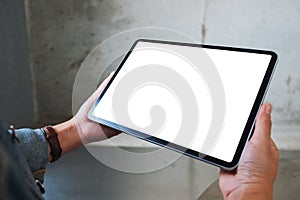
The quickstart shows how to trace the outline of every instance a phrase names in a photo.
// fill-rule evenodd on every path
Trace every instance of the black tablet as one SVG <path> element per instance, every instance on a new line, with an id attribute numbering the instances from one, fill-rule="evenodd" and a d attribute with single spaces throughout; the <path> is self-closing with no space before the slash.
<path id="1" fill-rule="evenodd" d="M 144 39 L 140 39 L 135 42 L 123 59 L 110 81 L 93 106 L 89 113 L 89 118 L 100 123 L 158 145 L 220 167 L 229 170 L 237 166 L 246 143 L 252 132 L 257 114 L 266 92 L 273 73 L 277 58 L 276 52 L 252 49 L 208 45 Z"/>

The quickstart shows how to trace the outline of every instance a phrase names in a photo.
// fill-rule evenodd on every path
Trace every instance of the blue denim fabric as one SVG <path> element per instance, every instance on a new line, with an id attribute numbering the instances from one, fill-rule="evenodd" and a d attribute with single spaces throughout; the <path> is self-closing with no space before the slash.
<path id="1" fill-rule="evenodd" d="M 41 193 L 40 189 L 36 183 L 32 173 L 29 167 L 24 155 L 20 150 L 27 151 L 25 154 L 30 155 L 30 148 L 37 148 L 43 147 L 39 150 L 39 154 L 29 156 L 38 157 L 43 154 L 44 150 L 44 144 L 40 130 L 36 135 L 36 131 L 29 129 L 18 132 L 20 135 L 21 144 L 15 139 L 13 139 L 12 134 L 8 134 L 6 130 L 2 126 L 0 121 L 0 199 L 15 200 L 40 200 L 44 199 Z M 36 168 L 42 167 L 44 162 L 37 161 L 42 159 L 36 159 L 35 169 Z M 41 146 L 34 144 L 33 145 L 34 142 L 39 143 Z M 31 147 L 28 146 L 28 144 L 33 144 Z M 33 160 L 30 157 L 29 160 Z"/>
<path id="2" fill-rule="evenodd" d="M 24 128 L 22 129 L 16 129 L 16 133 L 20 140 L 20 143 L 18 143 L 20 149 L 24 156 L 27 161 L 31 171 L 33 172 L 38 170 L 44 168 L 48 162 L 48 144 L 44 135 L 44 133 L 42 129 L 34 129 Z"/>

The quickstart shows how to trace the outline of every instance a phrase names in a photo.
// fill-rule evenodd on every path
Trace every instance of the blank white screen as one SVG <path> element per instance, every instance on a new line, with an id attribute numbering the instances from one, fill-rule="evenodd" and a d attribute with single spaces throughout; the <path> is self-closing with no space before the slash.
<path id="1" fill-rule="evenodd" d="M 194 150 L 228 162 L 231 162 L 244 129 L 257 94 L 265 73 L 268 67 L 271 57 L 270 55 L 241 52 L 194 47 L 144 42 L 139 42 L 124 64 L 112 83 L 96 107 L 93 113 L 96 117 L 128 127 L 140 131 Z M 116 119 L 117 111 L 113 111 L 113 96 L 118 85 L 122 79 L 132 72 L 140 67 L 148 65 L 159 65 L 175 71 L 184 78 L 194 93 L 198 105 L 199 115 L 197 129 L 193 135 L 193 139 L 187 146 L 186 142 L 174 141 L 178 134 L 185 134 L 179 132 L 182 120 L 182 114 L 184 107 L 180 104 L 180 100 L 174 91 L 168 89 L 168 86 L 158 83 L 149 83 L 132 88 L 130 98 L 128 99 L 118 99 L 119 102 L 124 101 L 130 119 L 124 120 Z M 200 69 L 203 61 L 199 60 L 197 55 L 203 54 L 203 50 L 212 62 L 221 79 L 225 95 L 225 118 L 222 125 L 222 128 L 212 147 L 208 151 L 202 148 L 214 115 L 210 87 L 207 83 Z M 161 106 L 164 110 L 166 119 L 163 125 L 158 132 L 147 132 L 144 128 L 151 124 L 152 120 L 149 113 L 152 107 L 157 105 Z M 130 127 L 128 120 L 135 124 L 135 127 Z M 143 74 L 145 79 L 149 79 L 150 74 Z M 168 75 L 164 78 L 168 79 Z"/>

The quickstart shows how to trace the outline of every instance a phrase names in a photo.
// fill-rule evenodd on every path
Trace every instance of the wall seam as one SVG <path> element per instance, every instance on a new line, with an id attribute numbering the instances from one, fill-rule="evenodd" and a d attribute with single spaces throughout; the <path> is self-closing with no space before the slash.
<path id="1" fill-rule="evenodd" d="M 203 44 L 205 43 L 206 31 L 206 19 L 207 3 L 208 3 L 207 0 L 204 0 L 203 3 L 203 9 L 202 13 L 203 13 L 202 19 L 201 32 L 201 43 Z"/>
<path id="2" fill-rule="evenodd" d="M 24 0 L 25 19 L 26 35 L 27 39 L 28 57 L 29 57 L 28 60 L 29 67 L 31 78 L 32 85 L 33 101 L 34 122 L 34 125 L 37 125 L 38 121 L 38 110 L 37 99 L 36 80 L 32 62 L 33 58 L 32 52 L 31 51 L 32 47 L 31 40 L 31 27 L 30 29 L 31 25 L 30 24 L 31 18 L 29 10 L 30 4 L 29 0 Z"/>

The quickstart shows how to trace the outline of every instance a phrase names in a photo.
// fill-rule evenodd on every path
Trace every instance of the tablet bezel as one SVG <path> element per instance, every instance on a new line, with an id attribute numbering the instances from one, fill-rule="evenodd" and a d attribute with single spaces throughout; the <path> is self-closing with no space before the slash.
<path id="1" fill-rule="evenodd" d="M 278 56 L 275 52 L 266 50 L 253 49 L 232 47 L 222 46 L 208 45 L 189 43 L 178 42 L 157 40 L 147 39 L 137 39 L 132 46 L 128 52 L 124 57 L 115 72 L 111 79 L 103 90 L 99 96 L 97 100 L 93 105 L 89 112 L 88 117 L 92 120 L 118 130 L 155 144 L 178 152 L 183 154 L 194 158 L 211 164 L 222 168 L 227 170 L 231 170 L 235 168 L 238 164 L 241 156 L 243 152 L 245 146 L 250 136 L 253 131 L 256 118 L 259 109 L 264 99 L 266 93 L 268 89 L 270 81 L 274 72 Z M 95 108 L 100 101 L 118 73 L 128 58 L 135 47 L 139 42 L 145 42 L 167 44 L 174 45 L 195 47 L 211 49 L 234 51 L 241 52 L 261 54 L 270 55 L 271 59 L 265 74 L 258 93 L 256 97 L 255 101 L 253 105 L 243 132 L 233 158 L 231 162 L 227 162 L 211 156 L 181 146 L 146 134 L 129 128 L 97 117 L 92 114 Z"/>

